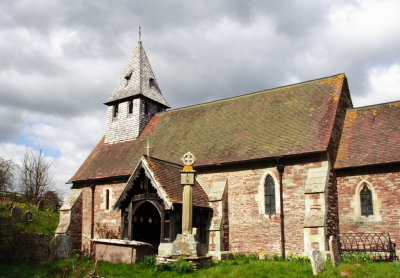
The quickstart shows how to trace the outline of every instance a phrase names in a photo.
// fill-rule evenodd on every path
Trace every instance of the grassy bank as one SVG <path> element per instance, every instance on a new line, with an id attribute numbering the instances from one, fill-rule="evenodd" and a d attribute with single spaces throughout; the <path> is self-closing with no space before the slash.
<path id="1" fill-rule="evenodd" d="M 42 211 L 38 210 L 37 207 L 29 204 L 19 203 L 14 203 L 14 205 L 19 206 L 22 210 L 23 214 L 21 220 L 15 220 L 10 218 L 10 210 L 6 204 L 0 204 L 0 216 L 8 220 L 1 224 L 6 225 L 13 229 L 17 229 L 26 232 L 38 233 L 42 233 L 52 235 L 57 227 L 59 219 L 59 213 L 47 209 Z M 24 213 L 29 210 L 33 213 L 33 217 L 32 221 L 26 221 L 24 218 Z M 1 228 L 5 229 L 8 227 L 3 227 Z"/>
<path id="2" fill-rule="evenodd" d="M 244 277 L 313 277 L 309 261 L 302 260 L 284 261 L 260 260 L 250 257 L 244 257 L 236 258 L 214 263 L 210 268 L 194 271 L 191 268 L 186 262 L 180 262 L 170 267 L 161 266 L 154 266 L 152 259 L 138 264 L 114 264 L 103 262 L 99 262 L 96 266 L 96 275 L 107 278 L 114 277 L 195 277 L 202 278 L 233 277 L 237 278 Z M 62 260 L 51 262 L 38 262 L 10 265 L 0 264 L 0 277 L 34 277 L 38 278 L 43 277 L 84 277 L 93 272 L 95 265 L 93 261 L 87 258 L 75 258 L 73 259 Z M 317 277 L 400 277 L 400 262 L 369 262 L 354 260 L 342 264 L 337 268 L 332 268 L 327 262 L 327 270 Z"/>

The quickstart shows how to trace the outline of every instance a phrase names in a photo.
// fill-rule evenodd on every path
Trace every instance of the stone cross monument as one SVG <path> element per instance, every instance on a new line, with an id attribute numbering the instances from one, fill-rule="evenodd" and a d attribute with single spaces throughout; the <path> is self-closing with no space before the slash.
<path id="1" fill-rule="evenodd" d="M 193 207 L 193 186 L 195 183 L 195 179 L 196 171 L 192 167 L 196 159 L 192 153 L 188 152 L 183 155 L 181 159 L 184 164 L 183 170 L 181 172 L 181 183 L 183 187 L 183 198 L 182 221 L 182 234 L 192 234 L 192 229 Z"/>
<path id="2" fill-rule="evenodd" d="M 184 256 L 194 258 L 198 257 L 199 253 L 199 243 L 196 238 L 196 235 L 192 233 L 193 201 L 193 187 L 195 183 L 195 178 L 196 172 L 192 166 L 196 160 L 195 156 L 191 152 L 186 152 L 181 159 L 184 165 L 184 166 L 181 172 L 181 183 L 183 187 L 183 197 L 182 220 L 182 234 L 178 234 L 176 238 L 172 244 L 170 255 L 175 256 Z M 159 246 L 159 254 L 161 253 Z"/>

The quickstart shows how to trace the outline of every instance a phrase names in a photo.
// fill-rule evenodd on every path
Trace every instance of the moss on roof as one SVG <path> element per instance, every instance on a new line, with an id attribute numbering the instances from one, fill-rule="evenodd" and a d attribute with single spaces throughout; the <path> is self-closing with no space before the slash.
<path id="1" fill-rule="evenodd" d="M 102 140 L 70 181 L 75 181 L 108 177 L 122 175 L 130 175 L 145 150 L 145 146 L 148 140 L 151 146 L 150 155 L 157 158 L 179 164 L 181 156 L 189 150 L 199 158 L 196 165 L 201 166 L 253 160 L 271 157 L 295 155 L 306 153 L 321 152 L 326 150 L 330 139 L 339 100 L 342 94 L 342 89 L 346 78 L 344 74 L 334 76 L 240 96 L 208 103 L 172 110 L 156 115 L 151 119 L 139 137 L 135 140 L 107 145 Z"/>

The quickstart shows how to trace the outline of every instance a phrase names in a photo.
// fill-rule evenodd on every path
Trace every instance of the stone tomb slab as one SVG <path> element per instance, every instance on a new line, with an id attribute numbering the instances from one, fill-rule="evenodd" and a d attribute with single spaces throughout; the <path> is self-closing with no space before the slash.
<path id="1" fill-rule="evenodd" d="M 157 254 L 157 250 L 151 244 L 143 242 L 137 241 L 122 240 L 114 239 L 95 239 L 91 241 L 95 244 L 95 260 L 99 260 L 114 263 L 135 263 L 141 260 L 146 256 Z"/>

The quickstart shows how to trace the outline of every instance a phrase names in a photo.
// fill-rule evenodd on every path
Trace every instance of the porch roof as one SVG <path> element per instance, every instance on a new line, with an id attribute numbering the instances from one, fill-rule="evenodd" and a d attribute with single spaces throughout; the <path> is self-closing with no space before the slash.
<path id="1" fill-rule="evenodd" d="M 114 206 L 114 209 L 118 209 L 128 196 L 128 193 L 132 188 L 139 171 L 143 168 L 146 174 L 152 181 L 153 186 L 157 189 L 158 194 L 165 202 L 167 206 L 176 203 L 182 204 L 183 192 L 183 187 L 180 183 L 180 171 L 183 167 L 183 166 L 165 161 L 156 158 L 143 155 L 142 159 L 129 179 L 123 192 Z M 193 206 L 200 207 L 208 207 L 208 196 L 200 184 L 196 180 L 193 190 Z"/>

